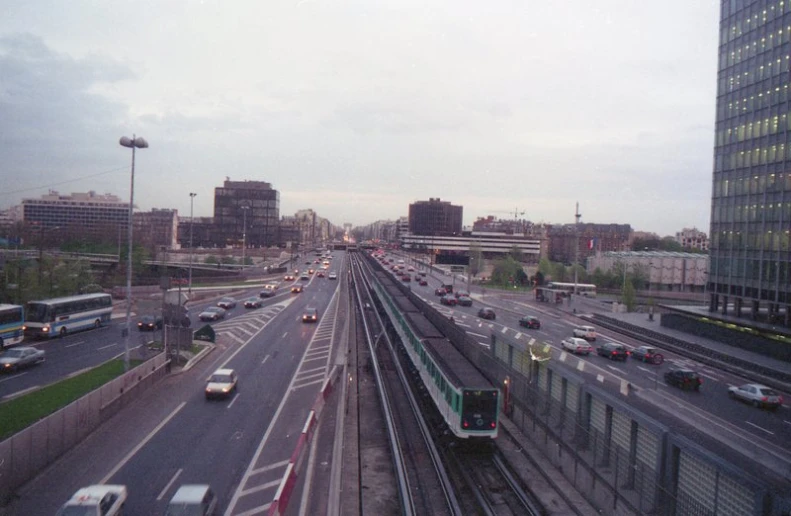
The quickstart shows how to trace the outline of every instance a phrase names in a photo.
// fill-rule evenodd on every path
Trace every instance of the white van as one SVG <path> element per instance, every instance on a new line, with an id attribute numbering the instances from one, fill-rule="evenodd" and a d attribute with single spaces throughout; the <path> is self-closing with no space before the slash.
<path id="1" fill-rule="evenodd" d="M 190 484 L 180 486 L 167 506 L 166 516 L 197 515 L 203 516 L 214 515 L 217 504 L 217 499 L 209 485 Z"/>
<path id="2" fill-rule="evenodd" d="M 579 326 L 573 329 L 573 336 L 578 338 L 582 338 L 588 341 L 595 341 L 597 336 L 595 328 L 591 326 Z"/>

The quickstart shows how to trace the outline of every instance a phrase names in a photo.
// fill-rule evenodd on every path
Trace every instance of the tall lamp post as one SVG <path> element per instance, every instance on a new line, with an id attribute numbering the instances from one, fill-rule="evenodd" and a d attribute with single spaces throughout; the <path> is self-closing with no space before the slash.
<path id="1" fill-rule="evenodd" d="M 193 205 L 194 197 L 198 194 L 190 192 L 189 194 L 190 198 L 190 229 L 189 244 L 190 250 L 189 261 L 188 284 L 188 294 L 191 295 L 192 281 L 193 250 Z"/>
<path id="2" fill-rule="evenodd" d="M 126 325 L 124 339 L 124 370 L 128 372 L 130 364 L 130 360 L 129 339 L 131 331 L 131 292 L 132 270 L 133 230 L 134 177 L 135 153 L 135 148 L 148 148 L 148 144 L 146 140 L 141 137 L 137 138 L 134 134 L 131 139 L 127 137 L 121 137 L 119 141 L 120 145 L 132 149 L 132 155 L 130 181 L 130 199 L 128 213 L 128 248 L 127 271 L 127 288 Z"/>
<path id="3" fill-rule="evenodd" d="M 243 212 L 243 239 L 242 256 L 241 271 L 243 271 L 245 266 L 246 242 L 246 214 L 250 207 L 242 204 L 241 208 Z"/>

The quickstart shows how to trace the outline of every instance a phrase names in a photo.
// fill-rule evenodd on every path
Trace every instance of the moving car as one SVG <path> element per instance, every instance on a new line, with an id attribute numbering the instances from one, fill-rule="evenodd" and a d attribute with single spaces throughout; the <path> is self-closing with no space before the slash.
<path id="1" fill-rule="evenodd" d="M 324 272 L 320 270 L 319 270 L 316 275 L 320 278 L 324 278 L 325 276 Z"/>
<path id="2" fill-rule="evenodd" d="M 467 296 L 460 296 L 457 298 L 457 302 L 459 306 L 472 306 L 473 303 L 471 298 Z"/>
<path id="3" fill-rule="evenodd" d="M 486 307 L 482 307 L 478 312 L 478 317 L 489 320 L 494 320 L 496 319 L 496 315 L 493 309 Z"/>
<path id="4" fill-rule="evenodd" d="M 262 306 L 262 302 L 260 298 L 256 297 L 252 297 L 247 299 L 243 302 L 245 308 L 259 308 Z"/>
<path id="5" fill-rule="evenodd" d="M 458 302 L 456 298 L 451 295 L 447 294 L 440 298 L 440 301 L 442 305 L 455 306 Z"/>
<path id="6" fill-rule="evenodd" d="M 314 274 L 315 270 L 311 268 L 307 271 L 308 276 L 309 275 L 310 275 Z"/>
<path id="7" fill-rule="evenodd" d="M 308 275 L 303 273 L 300 277 L 300 280 L 303 281 L 308 281 L 310 279 Z"/>
<path id="8" fill-rule="evenodd" d="M 337 275 L 335 271 L 329 273 L 328 278 L 330 280 L 337 280 Z"/>
<path id="9" fill-rule="evenodd" d="M 146 315 L 139 320 L 137 324 L 139 331 L 153 331 L 157 329 L 162 329 L 163 325 L 163 318 L 160 316 Z"/>
<path id="10" fill-rule="evenodd" d="M 292 274 L 287 274 L 284 276 L 284 280 L 287 281 L 291 281 L 295 280 L 295 276 Z"/>
<path id="11" fill-rule="evenodd" d="M 218 307 L 207 307 L 204 311 L 200 313 L 198 317 L 202 321 L 214 321 L 225 318 L 226 312 L 224 308 Z"/>
<path id="12" fill-rule="evenodd" d="M 589 341 L 596 341 L 597 334 L 595 328 L 591 326 L 579 326 L 573 329 L 573 336 L 575 337 L 582 338 Z"/>
<path id="13" fill-rule="evenodd" d="M 411 282 L 412 279 L 410 275 L 408 274 L 404 274 L 401 276 L 401 280 L 404 282 Z"/>
<path id="14" fill-rule="evenodd" d="M 436 296 L 444 296 L 448 293 L 447 292 L 443 287 L 440 287 L 434 290 L 436 291 L 434 292 Z"/>
<path id="15" fill-rule="evenodd" d="M 674 369 L 665 373 L 664 378 L 666 383 L 669 385 L 678 387 L 684 390 L 693 390 L 698 391 L 702 383 L 702 379 L 695 371 L 686 369 Z"/>
<path id="16" fill-rule="evenodd" d="M 749 403 L 756 407 L 767 408 L 771 410 L 776 410 L 783 402 L 782 396 L 777 392 L 766 386 L 758 384 L 747 384 L 740 386 L 733 386 L 729 387 L 728 392 L 729 396 L 734 399 Z"/>
<path id="17" fill-rule="evenodd" d="M 462 297 L 462 296 L 466 297 L 470 297 L 470 293 L 465 291 L 456 291 L 454 294 L 456 298 Z"/>
<path id="18" fill-rule="evenodd" d="M 316 308 L 311 307 L 307 307 L 303 313 L 302 320 L 304 322 L 317 322 L 318 318 L 318 312 Z"/>
<path id="19" fill-rule="evenodd" d="M 217 302 L 217 306 L 227 310 L 234 308 L 237 304 L 237 301 L 232 297 L 224 297 Z"/>
<path id="20" fill-rule="evenodd" d="M 301 285 L 294 285 L 291 289 L 291 293 L 299 293 L 303 292 L 303 286 Z"/>
<path id="21" fill-rule="evenodd" d="M 427 280 L 424 278 L 420 278 L 418 282 L 420 286 L 427 286 L 428 284 Z"/>
<path id="22" fill-rule="evenodd" d="M 81 488 L 59 509 L 56 516 L 70 516 L 75 515 L 84 516 L 89 515 L 114 516 L 123 514 L 124 506 L 127 496 L 127 490 L 125 485 L 113 485 L 107 484 L 105 485 L 93 485 Z"/>
<path id="23" fill-rule="evenodd" d="M 612 360 L 619 360 L 626 361 L 629 356 L 629 352 L 625 346 L 611 342 L 607 342 L 597 348 L 597 353 L 599 356 L 603 356 Z"/>
<path id="24" fill-rule="evenodd" d="M 213 515 L 218 504 L 216 496 L 209 485 L 197 484 L 189 484 L 180 486 L 170 501 L 164 516 L 184 516 L 188 515 L 203 516 Z"/>
<path id="25" fill-rule="evenodd" d="M 566 350 L 576 354 L 589 355 L 593 350 L 592 346 L 585 340 L 580 338 L 574 337 L 569 337 L 562 340 L 561 343 L 561 347 Z"/>
<path id="26" fill-rule="evenodd" d="M 217 369 L 207 380 L 207 384 L 205 390 L 205 396 L 207 400 L 215 397 L 226 397 L 237 391 L 238 385 L 238 379 L 234 369 Z"/>
<path id="27" fill-rule="evenodd" d="M 447 291 L 445 292 L 448 293 L 452 294 L 454 290 L 452 284 L 443 284 L 442 287 L 443 288 Z"/>
<path id="28" fill-rule="evenodd" d="M 664 358 L 663 356 L 656 348 L 648 346 L 641 346 L 632 350 L 632 356 L 634 359 L 658 365 L 664 362 Z"/>
<path id="29" fill-rule="evenodd" d="M 0 355 L 0 371 L 11 372 L 43 362 L 45 359 L 45 351 L 32 347 L 18 347 L 9 349 Z"/>
<path id="30" fill-rule="evenodd" d="M 531 316 L 527 316 L 520 318 L 519 323 L 520 327 L 525 327 L 531 329 L 540 329 L 541 326 L 540 321 L 537 317 Z"/>
<path id="31" fill-rule="evenodd" d="M 275 290 L 269 290 L 265 289 L 265 290 L 260 291 L 259 296 L 261 298 L 266 298 L 273 297 L 277 294 Z"/>
<path id="32" fill-rule="evenodd" d="M 275 291 L 276 290 L 279 288 L 279 283 L 275 282 L 271 282 L 264 285 L 264 289 L 267 290 Z"/>

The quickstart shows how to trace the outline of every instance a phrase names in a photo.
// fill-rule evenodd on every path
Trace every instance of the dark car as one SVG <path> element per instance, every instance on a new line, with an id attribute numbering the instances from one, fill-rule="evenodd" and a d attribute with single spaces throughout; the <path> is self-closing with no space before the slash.
<path id="1" fill-rule="evenodd" d="M 698 373 L 692 370 L 684 369 L 675 369 L 666 372 L 664 376 L 665 382 L 669 385 L 678 387 L 684 390 L 693 390 L 698 391 L 702 382 L 702 380 Z"/>
<path id="2" fill-rule="evenodd" d="M 520 327 L 525 327 L 531 329 L 540 329 L 541 325 L 538 318 L 533 316 L 527 316 L 520 318 L 519 323 Z"/>
<path id="3" fill-rule="evenodd" d="M 457 298 L 457 302 L 459 306 L 468 306 L 466 307 L 472 306 L 473 303 L 471 298 L 467 296 L 460 296 Z"/>
<path id="4" fill-rule="evenodd" d="M 252 297 L 250 298 L 245 300 L 243 304 L 245 308 L 259 308 L 262 306 L 262 302 L 260 298 Z"/>
<path id="5" fill-rule="evenodd" d="M 470 293 L 465 291 L 456 291 L 454 294 L 456 298 L 462 297 L 462 296 L 466 297 L 470 297 Z"/>
<path id="6" fill-rule="evenodd" d="M 494 320 L 496 319 L 496 315 L 493 309 L 486 307 L 482 307 L 478 312 L 478 317 L 489 320 Z"/>
<path id="7" fill-rule="evenodd" d="M 448 293 L 447 292 L 444 288 L 440 287 L 435 290 L 435 295 L 438 296 L 444 296 Z"/>
<path id="8" fill-rule="evenodd" d="M 296 285 L 291 288 L 291 293 L 300 293 L 304 290 L 303 289 L 302 285 Z"/>
<path id="9" fill-rule="evenodd" d="M 449 284 L 445 284 L 441 287 L 445 289 L 446 293 L 452 294 L 454 290 L 453 287 L 453 285 Z"/>
<path id="10" fill-rule="evenodd" d="M 626 347 L 620 344 L 608 342 L 597 348 L 597 354 L 613 360 L 619 360 L 626 361 L 630 353 Z"/>
<path id="11" fill-rule="evenodd" d="M 227 310 L 229 310 L 236 307 L 237 303 L 236 299 L 232 297 L 224 297 L 218 301 L 217 306 Z"/>
<path id="12" fill-rule="evenodd" d="M 423 278 L 420 278 L 418 282 L 420 286 L 427 286 L 428 284 L 427 280 Z"/>
<path id="13" fill-rule="evenodd" d="M 276 291 L 272 289 L 266 289 L 260 291 L 259 296 L 261 298 L 267 298 L 272 297 L 276 295 Z"/>
<path id="14" fill-rule="evenodd" d="M 641 346 L 636 348 L 632 352 L 632 358 L 645 362 L 660 365 L 664 360 L 663 355 L 655 348 L 648 346 Z"/>
<path id="15" fill-rule="evenodd" d="M 318 313 L 317 308 L 307 307 L 303 313 L 302 320 L 304 322 L 317 322 L 318 318 Z"/>
<path id="16" fill-rule="evenodd" d="M 446 294 L 440 298 L 440 301 L 442 305 L 454 306 L 457 305 L 457 299 L 451 295 Z"/>
<path id="17" fill-rule="evenodd" d="M 408 274 L 404 274 L 401 276 L 401 280 L 404 282 L 411 282 L 412 279 L 410 275 Z"/>
<path id="18" fill-rule="evenodd" d="M 139 331 L 153 331 L 157 329 L 161 329 L 163 326 L 163 318 L 160 316 L 145 315 L 139 320 L 137 324 Z"/>

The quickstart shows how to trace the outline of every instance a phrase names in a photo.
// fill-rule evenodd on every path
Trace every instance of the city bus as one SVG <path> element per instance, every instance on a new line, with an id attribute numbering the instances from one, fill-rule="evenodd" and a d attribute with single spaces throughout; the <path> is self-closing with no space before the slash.
<path id="1" fill-rule="evenodd" d="M 25 322 L 24 331 L 25 335 L 37 338 L 47 338 L 55 336 L 64 336 L 69 333 L 90 328 L 97 328 L 111 321 L 112 299 L 110 294 L 98 293 L 27 302 L 25 309 Z"/>
<path id="2" fill-rule="evenodd" d="M 593 284 L 558 282 L 550 282 L 545 286 L 550 289 L 563 291 L 569 294 L 573 294 L 575 290 L 575 284 L 577 293 L 580 295 L 588 297 L 596 297 L 596 285 Z"/>
<path id="3" fill-rule="evenodd" d="M 18 305 L 4 304 L 0 304 L 0 350 L 10 346 L 18 344 L 22 342 L 24 335 L 23 329 L 24 317 L 24 311 L 22 306 Z"/>

